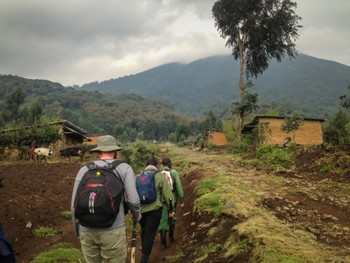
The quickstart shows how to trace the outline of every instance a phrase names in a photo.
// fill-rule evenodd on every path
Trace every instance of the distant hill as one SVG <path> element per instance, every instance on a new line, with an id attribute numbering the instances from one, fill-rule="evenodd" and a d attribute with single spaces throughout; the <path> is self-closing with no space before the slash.
<path id="1" fill-rule="evenodd" d="M 239 64 L 232 56 L 214 56 L 197 60 L 189 64 L 173 63 L 167 64 L 136 74 L 115 79 L 85 84 L 77 89 L 91 91 L 97 90 L 103 93 L 110 93 L 114 94 L 129 93 L 139 94 L 144 97 L 153 98 L 172 104 L 176 110 L 190 116 L 198 116 L 208 113 L 209 109 L 219 114 L 228 109 L 232 101 L 238 99 Z M 303 113 L 309 117 L 326 118 L 335 113 L 339 108 L 339 96 L 347 93 L 347 87 L 350 83 L 350 67 L 334 62 L 316 58 L 302 54 L 294 59 L 286 59 L 279 63 L 275 60 L 271 60 L 267 71 L 256 79 L 254 79 L 255 89 L 259 94 L 259 101 L 263 111 L 271 108 L 276 109 L 282 114 L 287 114 L 294 110 Z"/>
<path id="2" fill-rule="evenodd" d="M 6 101 L 7 96 L 19 88 L 22 90 L 25 95 L 24 103 L 20 107 L 24 117 L 30 113 L 29 107 L 35 103 L 39 103 L 42 109 L 42 117 L 50 119 L 66 119 L 90 133 L 111 134 L 119 133 L 119 135 L 127 136 L 140 137 L 147 139 L 162 139 L 167 138 L 169 134 L 175 131 L 177 125 L 177 121 L 183 117 L 179 114 L 175 112 L 174 108 L 160 101 L 142 97 L 136 94 L 123 94 L 117 95 L 103 94 L 96 91 L 92 92 L 76 90 L 70 87 L 65 87 L 60 84 L 45 80 L 33 80 L 11 75 L 0 75 L 0 129 L 5 127 L 10 124 L 12 120 L 7 116 L 10 116 Z M 27 125 L 31 125 L 31 123 L 23 123 Z"/>

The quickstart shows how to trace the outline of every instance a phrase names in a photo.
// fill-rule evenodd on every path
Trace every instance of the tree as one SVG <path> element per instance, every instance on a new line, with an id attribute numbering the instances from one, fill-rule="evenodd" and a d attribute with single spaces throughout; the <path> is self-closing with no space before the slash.
<path id="1" fill-rule="evenodd" d="M 251 76 L 256 77 L 264 72 L 268 67 L 268 61 L 274 57 L 279 63 L 286 53 L 290 57 L 295 57 L 297 54 L 294 41 L 299 37 L 297 30 L 299 27 L 298 22 L 301 18 L 295 14 L 293 8 L 296 8 L 297 4 L 289 0 L 219 0 L 213 4 L 212 12 L 215 24 L 222 38 L 227 39 L 226 46 L 231 47 L 233 56 L 235 60 L 239 59 L 240 67 L 240 78 L 239 82 L 240 100 L 242 101 L 245 95 L 244 84 L 244 75 L 247 74 L 247 79 Z M 238 132 L 241 133 L 243 127 L 244 117 L 241 111 L 238 115 Z"/>
<path id="2" fill-rule="evenodd" d="M 9 112 L 9 116 L 10 120 L 16 121 L 20 116 L 20 112 L 19 111 L 20 107 L 23 103 L 26 96 L 22 89 L 23 88 L 17 88 L 17 89 L 8 95 L 7 95 L 5 99 L 6 107 Z"/>
<path id="3" fill-rule="evenodd" d="M 285 119 L 284 123 L 282 123 L 281 128 L 282 131 L 289 133 L 293 133 L 293 142 L 295 142 L 295 131 L 302 125 L 304 121 L 304 117 L 303 116 L 296 113 L 291 113 L 293 114 L 289 117 Z"/>
<path id="4" fill-rule="evenodd" d="M 329 143 L 336 146 L 345 146 L 349 144 L 350 142 L 350 131 L 349 127 L 350 119 L 348 115 L 343 111 L 340 109 L 332 118 L 329 122 L 323 129 L 323 133 L 325 142 Z"/>
<path id="5" fill-rule="evenodd" d="M 347 109 L 350 109 L 350 98 L 347 97 L 347 95 L 341 95 L 340 97 L 341 103 L 340 101 L 341 106 Z M 350 86 L 349 84 L 348 89 L 350 92 Z"/>
<path id="6" fill-rule="evenodd" d="M 243 119 L 250 114 L 254 112 L 258 109 L 259 109 L 258 102 L 258 94 L 254 91 L 252 89 L 253 85 L 254 86 L 252 81 L 248 81 L 244 86 L 244 94 L 242 99 L 237 101 L 233 102 L 232 107 L 233 105 L 233 113 L 236 114 L 236 113 L 241 114 L 242 117 L 243 115 Z"/>

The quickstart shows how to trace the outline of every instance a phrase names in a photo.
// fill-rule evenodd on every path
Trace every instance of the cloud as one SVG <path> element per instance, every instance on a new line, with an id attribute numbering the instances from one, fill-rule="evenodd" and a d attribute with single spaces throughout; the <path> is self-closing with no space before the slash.
<path id="1" fill-rule="evenodd" d="M 215 0 L 136 0 L 132 1 L 116 0 L 75 0 L 65 1 L 43 0 L 0 0 L 0 34 L 3 38 L 0 42 L 0 74 L 11 74 L 31 78 L 46 79 L 59 82 L 64 85 L 81 84 L 93 81 L 100 81 L 136 73 L 168 62 L 189 62 L 202 57 L 219 54 L 231 54 L 230 49 L 225 47 L 225 40 L 220 37 L 215 27 L 211 12 Z M 350 1 L 338 0 L 331 2 L 327 0 L 297 0 L 298 4 L 297 13 L 303 18 L 297 47 L 300 52 L 323 58 L 334 60 L 350 65 L 350 58 L 348 45 L 350 38 L 347 27 L 350 23 L 348 13 Z"/>

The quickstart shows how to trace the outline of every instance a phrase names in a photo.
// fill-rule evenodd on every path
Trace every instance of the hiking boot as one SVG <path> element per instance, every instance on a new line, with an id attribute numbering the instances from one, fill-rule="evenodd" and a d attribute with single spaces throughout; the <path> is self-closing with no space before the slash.
<path id="1" fill-rule="evenodd" d="M 167 234 L 165 230 L 161 230 L 163 231 L 160 231 L 161 245 L 161 249 L 165 249 L 167 246 L 166 236 Z"/>

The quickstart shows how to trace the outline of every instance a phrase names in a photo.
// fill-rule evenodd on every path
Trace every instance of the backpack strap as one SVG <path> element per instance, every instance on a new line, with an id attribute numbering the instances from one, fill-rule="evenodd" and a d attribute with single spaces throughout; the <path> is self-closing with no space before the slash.
<path id="1" fill-rule="evenodd" d="M 103 161 L 107 164 L 106 165 L 105 167 L 102 167 L 98 165 L 94 162 L 90 162 L 85 166 L 89 169 L 88 170 L 99 168 L 103 169 L 107 169 L 114 168 L 113 170 L 116 176 L 121 182 L 124 186 L 123 180 L 122 180 L 120 175 L 116 168 L 119 164 L 124 163 L 123 161 L 119 160 L 114 160 L 114 161 L 110 163 L 104 160 L 100 160 Z"/>

